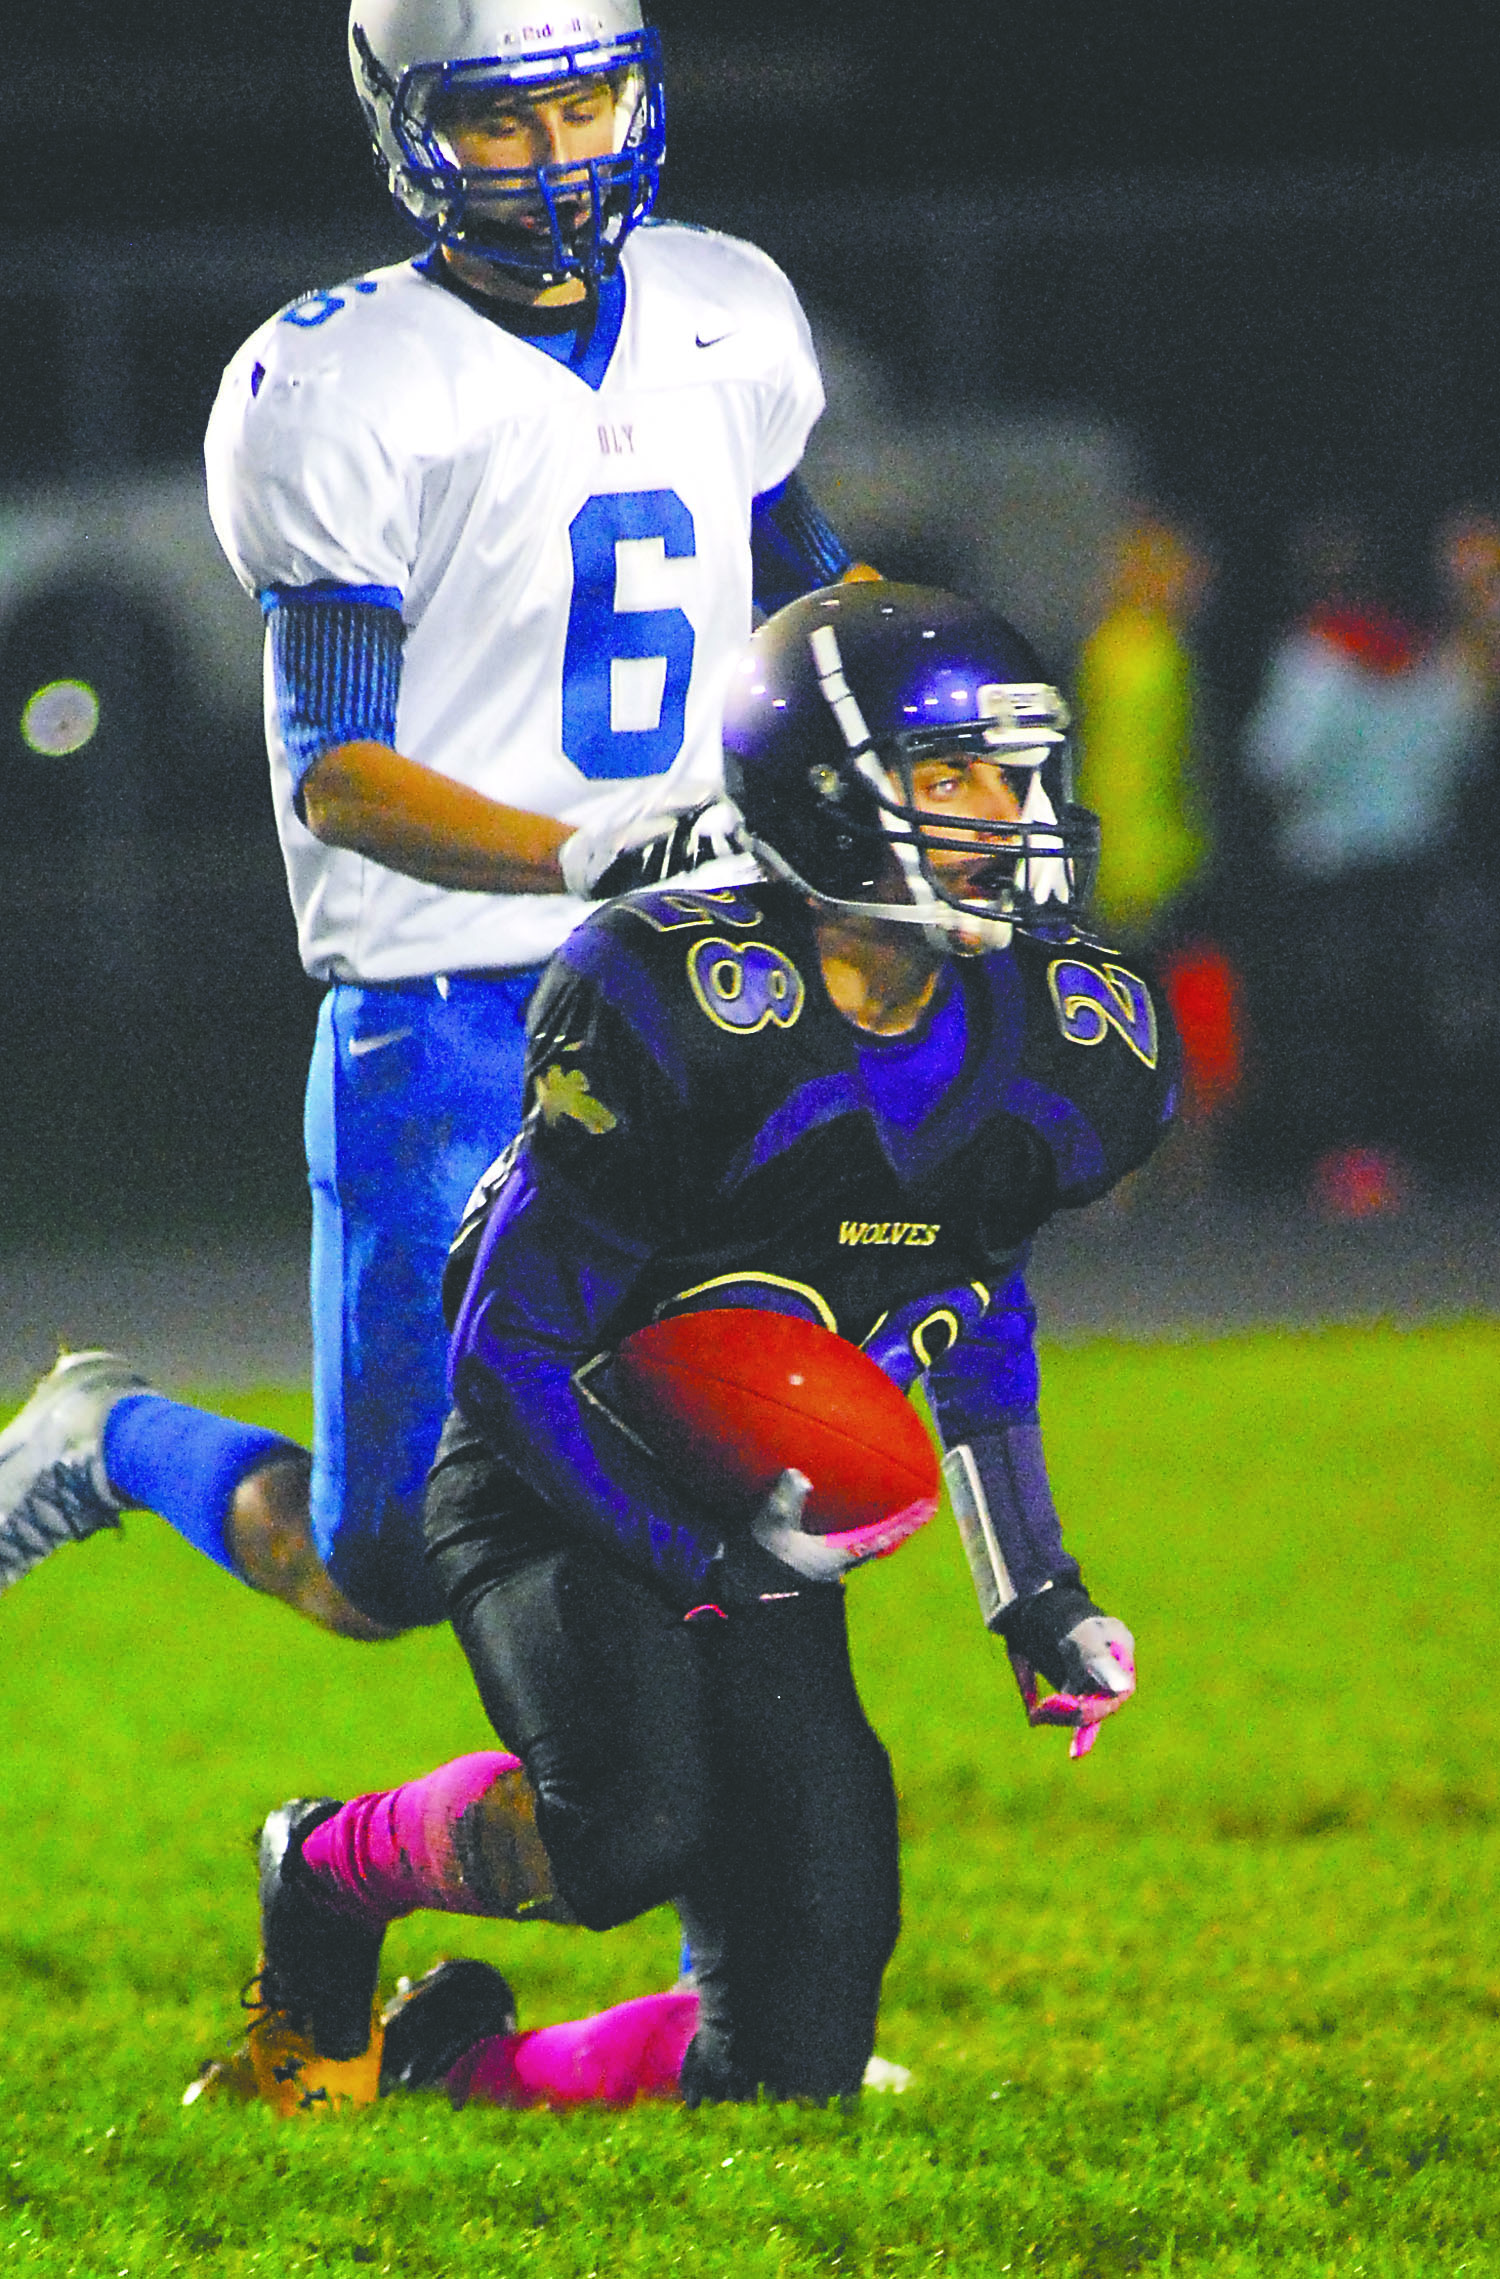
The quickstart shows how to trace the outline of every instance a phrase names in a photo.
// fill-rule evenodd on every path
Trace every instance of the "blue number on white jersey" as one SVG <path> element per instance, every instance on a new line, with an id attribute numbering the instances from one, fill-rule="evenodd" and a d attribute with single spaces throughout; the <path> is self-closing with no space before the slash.
<path id="1" fill-rule="evenodd" d="M 562 741 L 567 758 L 591 780 L 664 774 L 682 748 L 695 645 L 694 627 L 681 609 L 617 610 L 617 545 L 623 541 L 660 541 L 666 559 L 692 558 L 697 551 L 693 514 L 673 490 L 595 495 L 584 505 L 569 527 L 575 578 L 564 659 Z M 655 725 L 615 726 L 618 711 L 646 716 L 655 711 Z"/>
<path id="2" fill-rule="evenodd" d="M 347 306 L 347 300 L 339 293 L 317 292 L 303 297 L 282 313 L 280 322 L 305 330 L 318 329 Z M 373 296 L 378 290 L 376 283 L 368 279 L 360 279 L 344 290 L 363 296 Z"/>

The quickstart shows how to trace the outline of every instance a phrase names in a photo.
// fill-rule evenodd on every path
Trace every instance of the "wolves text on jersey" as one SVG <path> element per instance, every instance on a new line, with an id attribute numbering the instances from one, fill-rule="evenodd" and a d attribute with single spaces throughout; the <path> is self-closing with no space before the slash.
<path id="1" fill-rule="evenodd" d="M 853 1247 L 859 1246 L 927 1248 L 935 1245 L 941 1232 L 941 1223 L 889 1221 L 871 1222 L 840 1220 L 839 1245 Z"/>

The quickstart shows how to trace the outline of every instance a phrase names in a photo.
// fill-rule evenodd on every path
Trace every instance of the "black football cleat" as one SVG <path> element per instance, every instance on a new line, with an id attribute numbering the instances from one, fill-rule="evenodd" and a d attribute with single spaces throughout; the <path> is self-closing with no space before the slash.
<path id="1" fill-rule="evenodd" d="M 270 1814 L 261 1832 L 259 1850 L 262 1959 L 259 1977 L 259 2001 L 267 2012 L 280 2014 L 294 2031 L 306 2036 L 320 2057 L 341 2062 L 359 2057 L 370 2045 L 384 1927 L 371 1929 L 329 1903 L 301 1858 L 301 1844 L 312 1831 L 341 1807 L 336 1799 L 294 1799 Z"/>
<path id="2" fill-rule="evenodd" d="M 385 2033 L 379 2080 L 380 2096 L 438 2086 L 457 2061 L 479 2041 L 516 2032 L 517 2014 L 512 1988 L 497 1968 L 480 1960 L 460 1958 L 439 1963 L 413 1986 L 403 1988 L 386 2008 L 383 2017 Z"/>

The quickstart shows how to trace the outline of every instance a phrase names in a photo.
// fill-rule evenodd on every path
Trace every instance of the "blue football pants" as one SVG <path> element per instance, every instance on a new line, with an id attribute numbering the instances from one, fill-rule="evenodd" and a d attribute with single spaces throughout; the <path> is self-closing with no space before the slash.
<path id="1" fill-rule="evenodd" d="M 311 1523 L 315 1548 L 336 1585 L 361 1612 L 392 1628 L 441 1622 L 446 1610 L 423 1562 L 423 1488 L 446 1412 L 446 1336 L 439 1295 L 447 1250 L 474 1185 L 514 1135 L 521 1117 L 525 1010 L 540 975 L 528 969 L 496 977 L 463 976 L 389 987 L 335 984 L 322 1004 L 307 1090 L 305 1133 L 312 1201 L 311 1293 L 314 1411 Z"/>

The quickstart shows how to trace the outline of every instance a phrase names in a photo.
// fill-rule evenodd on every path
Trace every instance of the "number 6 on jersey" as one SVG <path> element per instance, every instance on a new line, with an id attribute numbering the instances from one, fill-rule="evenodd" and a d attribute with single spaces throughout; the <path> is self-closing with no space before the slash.
<path id="1" fill-rule="evenodd" d="M 600 494 L 588 500 L 569 527 L 575 580 L 563 662 L 562 745 L 568 759 L 589 779 L 639 777 L 667 772 L 682 746 L 695 648 L 694 626 L 680 608 L 619 609 L 620 544 L 660 544 L 663 560 L 692 558 L 697 552 L 693 515 L 674 490 Z"/>

